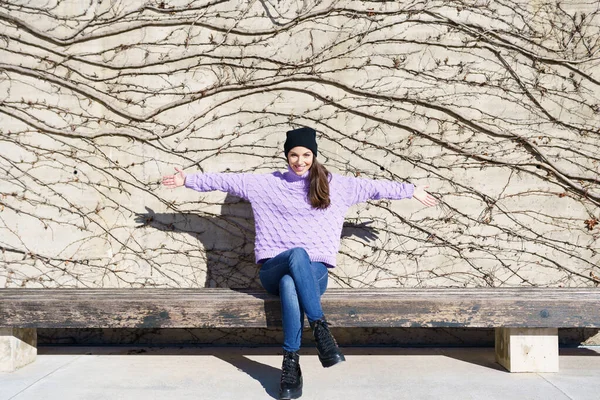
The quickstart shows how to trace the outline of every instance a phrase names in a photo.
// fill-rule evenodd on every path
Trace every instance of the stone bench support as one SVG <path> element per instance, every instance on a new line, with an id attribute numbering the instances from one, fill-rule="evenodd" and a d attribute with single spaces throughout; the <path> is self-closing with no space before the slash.
<path id="1" fill-rule="evenodd" d="M 495 343 L 496 361 L 510 372 L 558 372 L 559 368 L 559 357 L 558 328 L 495 328 Z"/>
<path id="2" fill-rule="evenodd" d="M 37 333 L 35 328 L 0 328 L 0 372 L 11 372 L 34 361 L 37 354 Z"/>

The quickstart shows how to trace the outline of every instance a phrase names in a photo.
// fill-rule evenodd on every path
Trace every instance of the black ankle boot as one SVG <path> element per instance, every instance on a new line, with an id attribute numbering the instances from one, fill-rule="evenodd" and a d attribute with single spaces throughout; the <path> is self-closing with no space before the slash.
<path id="1" fill-rule="evenodd" d="M 330 331 L 327 323 L 324 318 L 314 321 L 309 323 L 314 335 L 318 352 L 319 359 L 324 367 L 329 367 L 346 360 L 338 346 L 336 341 Z"/>
<path id="2" fill-rule="evenodd" d="M 279 399 L 298 399 L 302 394 L 302 388 L 303 384 L 302 375 L 299 363 L 299 357 L 298 352 L 289 352 L 284 350 L 284 356 L 282 366 L 282 372 L 280 386 Z"/>

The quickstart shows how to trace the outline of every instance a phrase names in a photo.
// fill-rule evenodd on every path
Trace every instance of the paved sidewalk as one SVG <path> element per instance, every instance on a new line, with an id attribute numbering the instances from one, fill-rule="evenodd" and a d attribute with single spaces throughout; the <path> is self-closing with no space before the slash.
<path id="1" fill-rule="evenodd" d="M 191 348 L 165 347 L 161 348 L 77 347 L 41 347 L 36 362 L 13 373 L 0 373 L 0 400 L 27 400 L 160 399 L 246 399 L 276 399 L 281 359 L 277 348 Z M 559 374 L 510 374 L 494 363 L 494 348 L 345 348 L 346 362 L 328 369 L 322 369 L 313 349 L 302 350 L 301 361 L 304 378 L 304 399 L 350 400 L 389 399 L 485 399 L 596 400 L 600 398 L 600 348 L 561 349 Z"/>

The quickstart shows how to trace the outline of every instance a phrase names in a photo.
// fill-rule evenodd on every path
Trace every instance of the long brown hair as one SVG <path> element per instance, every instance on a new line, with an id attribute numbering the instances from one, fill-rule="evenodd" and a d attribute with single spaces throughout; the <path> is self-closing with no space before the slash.
<path id="1" fill-rule="evenodd" d="M 320 209 L 327 209 L 330 205 L 329 178 L 330 177 L 329 173 L 325 167 L 317 161 L 315 156 L 310 170 L 309 179 L 309 189 L 308 198 L 313 208 Z"/>

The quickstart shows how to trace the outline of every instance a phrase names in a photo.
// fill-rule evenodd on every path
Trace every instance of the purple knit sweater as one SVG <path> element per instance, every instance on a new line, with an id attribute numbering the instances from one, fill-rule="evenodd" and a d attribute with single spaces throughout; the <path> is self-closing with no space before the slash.
<path id="1" fill-rule="evenodd" d="M 344 218 L 351 205 L 373 199 L 397 199 L 412 198 L 414 186 L 406 183 L 350 177 L 332 174 L 330 181 L 330 205 L 326 210 L 313 209 L 307 199 L 308 187 L 308 172 L 301 176 L 296 175 L 288 166 L 288 171 L 265 174 L 230 173 L 212 173 L 187 175 L 185 182 L 186 187 L 202 192 L 216 190 L 223 191 L 242 198 L 250 202 L 254 214 L 256 235 L 255 242 L 255 254 L 257 263 L 295 247 L 305 248 L 313 262 L 322 262 L 331 267 L 335 267 Z"/>

